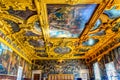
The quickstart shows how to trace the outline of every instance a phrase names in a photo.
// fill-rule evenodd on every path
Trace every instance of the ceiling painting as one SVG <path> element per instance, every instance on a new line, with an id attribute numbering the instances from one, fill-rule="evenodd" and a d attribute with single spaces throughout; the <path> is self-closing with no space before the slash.
<path id="1" fill-rule="evenodd" d="M 96 44 L 99 40 L 97 39 L 93 39 L 92 38 L 88 39 L 88 40 L 83 42 L 82 44 L 85 46 L 92 46 Z"/>
<path id="2" fill-rule="evenodd" d="M 30 16 L 35 15 L 38 13 L 35 11 L 33 11 L 28 8 L 25 9 L 27 10 L 14 10 L 13 7 L 10 7 L 9 10 L 7 10 L 8 13 L 19 18 L 26 20 L 27 20 Z"/>
<path id="3" fill-rule="evenodd" d="M 115 19 L 120 17 L 120 9 L 116 9 L 118 8 L 115 6 L 114 6 L 109 10 L 105 10 L 104 13 L 110 17 L 108 18 Z"/>
<path id="4" fill-rule="evenodd" d="M 49 4 L 48 6 L 47 4 L 48 17 L 49 23 L 50 33 L 50 37 L 53 38 L 65 37 L 66 38 L 78 38 L 82 32 L 85 27 L 85 24 L 88 22 L 92 15 L 95 10 L 95 9 L 97 6 L 97 4 L 82 4 L 73 6 L 69 5 L 62 5 L 58 4 L 58 5 Z"/>
<path id="5" fill-rule="evenodd" d="M 91 31 L 94 30 L 98 29 L 102 23 L 100 19 L 98 19 L 95 24 L 93 28 L 92 27 Z"/>

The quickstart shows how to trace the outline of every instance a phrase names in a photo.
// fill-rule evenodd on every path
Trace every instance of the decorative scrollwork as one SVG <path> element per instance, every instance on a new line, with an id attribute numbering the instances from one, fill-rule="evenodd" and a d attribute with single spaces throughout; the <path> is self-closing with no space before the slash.
<path id="1" fill-rule="evenodd" d="M 66 0 L 67 3 L 71 5 L 73 5 L 78 4 L 79 0 Z"/>

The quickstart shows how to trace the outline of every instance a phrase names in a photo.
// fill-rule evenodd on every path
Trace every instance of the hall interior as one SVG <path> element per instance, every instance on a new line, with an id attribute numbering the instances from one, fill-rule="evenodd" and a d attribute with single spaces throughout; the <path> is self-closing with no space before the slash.
<path id="1" fill-rule="evenodd" d="M 0 0 L 0 80 L 120 80 L 120 0 Z"/>

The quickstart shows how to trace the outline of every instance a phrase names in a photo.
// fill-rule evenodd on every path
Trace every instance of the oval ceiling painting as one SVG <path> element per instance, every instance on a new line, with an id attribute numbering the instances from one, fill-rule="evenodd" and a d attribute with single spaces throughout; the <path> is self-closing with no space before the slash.
<path id="1" fill-rule="evenodd" d="M 72 50 L 68 47 L 56 47 L 54 50 L 55 53 L 62 54 L 70 53 L 71 51 Z"/>

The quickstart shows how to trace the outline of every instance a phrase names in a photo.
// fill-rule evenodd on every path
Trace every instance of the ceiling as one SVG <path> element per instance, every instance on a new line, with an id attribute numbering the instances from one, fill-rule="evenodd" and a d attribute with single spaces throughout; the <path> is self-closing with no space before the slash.
<path id="1" fill-rule="evenodd" d="M 120 45 L 120 17 L 120 1 L 118 0 L 65 0 L 15 0 L 0 0 L 0 28 L 1 38 L 0 40 L 8 45 L 13 49 L 17 50 L 18 54 L 30 60 L 47 59 L 47 60 L 52 59 L 85 59 L 89 62 L 105 54 L 114 48 Z"/>

